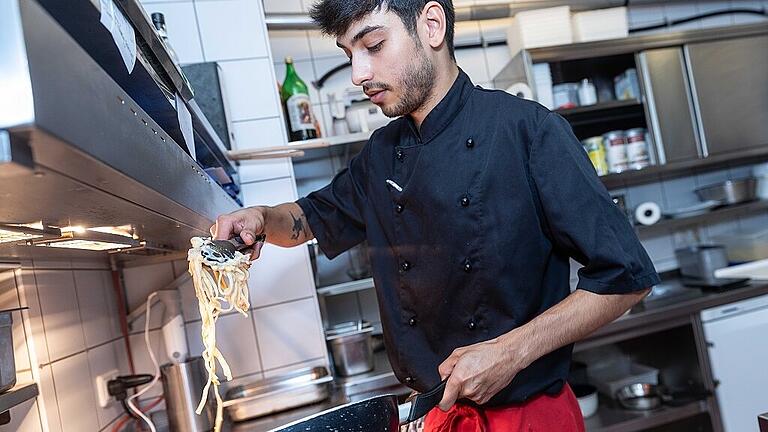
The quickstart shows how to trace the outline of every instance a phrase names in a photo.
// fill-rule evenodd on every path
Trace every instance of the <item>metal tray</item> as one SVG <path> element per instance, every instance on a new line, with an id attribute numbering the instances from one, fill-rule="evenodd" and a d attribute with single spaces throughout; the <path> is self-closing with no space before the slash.
<path id="1" fill-rule="evenodd" d="M 329 384 L 333 378 L 325 367 L 316 367 L 297 370 L 287 374 L 257 381 L 247 385 L 234 387 L 227 392 L 223 406 L 234 423 L 322 401 L 329 397 L 330 393 Z"/>

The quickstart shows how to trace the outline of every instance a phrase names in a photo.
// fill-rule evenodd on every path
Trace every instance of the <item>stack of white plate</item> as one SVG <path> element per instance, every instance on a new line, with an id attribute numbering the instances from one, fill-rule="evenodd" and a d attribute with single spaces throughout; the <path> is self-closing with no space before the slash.
<path id="1" fill-rule="evenodd" d="M 537 101 L 549 109 L 553 109 L 554 105 L 553 88 L 552 78 L 549 63 L 538 63 L 533 65 L 533 80 L 535 84 L 536 95 Z"/>
<path id="2" fill-rule="evenodd" d="M 628 36 L 627 7 L 617 7 L 576 13 L 573 14 L 572 18 L 573 38 L 575 42 L 584 42 L 608 39 L 623 38 Z"/>
<path id="3" fill-rule="evenodd" d="M 551 8 L 539 9 L 519 12 L 515 15 L 507 35 L 507 43 L 513 57 L 522 49 L 526 49 L 556 45 L 569 44 L 573 42 L 571 23 L 570 6 L 561 6 Z"/>

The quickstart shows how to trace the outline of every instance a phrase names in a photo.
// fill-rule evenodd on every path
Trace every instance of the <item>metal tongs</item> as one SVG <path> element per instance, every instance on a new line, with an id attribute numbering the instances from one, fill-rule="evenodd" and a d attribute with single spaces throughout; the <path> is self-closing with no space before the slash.
<path id="1" fill-rule="evenodd" d="M 256 244 L 265 242 L 266 238 L 265 234 L 256 235 L 254 245 L 246 245 L 240 236 L 236 236 L 227 240 L 210 240 L 202 247 L 201 252 L 202 256 L 207 260 L 219 263 L 223 263 L 234 258 L 236 251 L 244 251 L 251 248 Z"/>

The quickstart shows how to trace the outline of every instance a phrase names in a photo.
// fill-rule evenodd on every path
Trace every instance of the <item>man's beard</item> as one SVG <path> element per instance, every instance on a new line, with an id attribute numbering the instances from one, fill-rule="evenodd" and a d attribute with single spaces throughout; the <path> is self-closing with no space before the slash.
<path id="1" fill-rule="evenodd" d="M 407 66 L 399 80 L 399 88 L 401 95 L 400 100 L 393 106 L 381 106 L 382 112 L 388 117 L 392 118 L 409 114 L 423 107 L 430 97 L 433 88 L 435 84 L 435 68 L 431 61 L 417 50 L 417 58 L 421 60 L 416 64 L 412 64 Z M 366 84 L 371 88 L 378 88 L 392 91 L 391 86 L 380 83 Z"/>

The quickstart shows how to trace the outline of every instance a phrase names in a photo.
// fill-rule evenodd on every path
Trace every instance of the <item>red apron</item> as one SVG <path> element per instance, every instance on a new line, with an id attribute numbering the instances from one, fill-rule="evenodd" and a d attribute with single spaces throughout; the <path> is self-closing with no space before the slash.
<path id="1" fill-rule="evenodd" d="M 566 384 L 558 395 L 539 395 L 522 404 L 518 404 L 502 407 L 486 408 L 457 403 L 446 413 L 436 407 L 428 413 L 425 419 L 424 432 L 585 432 L 584 422 L 578 403 L 570 387 Z"/>

